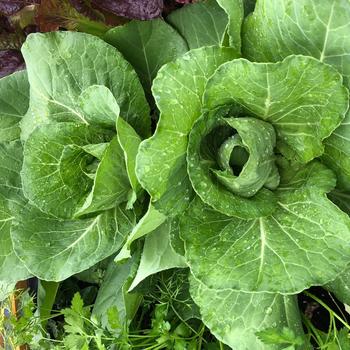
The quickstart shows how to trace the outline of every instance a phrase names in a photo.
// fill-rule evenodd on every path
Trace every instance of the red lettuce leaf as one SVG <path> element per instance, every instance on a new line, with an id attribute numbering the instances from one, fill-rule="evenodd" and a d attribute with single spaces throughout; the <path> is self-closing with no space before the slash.
<path id="1" fill-rule="evenodd" d="M 25 68 L 25 66 L 23 58 L 20 51 L 16 50 L 0 50 L 0 78 L 1 78 L 14 72 L 15 71 L 20 70 Z"/>
<path id="2" fill-rule="evenodd" d="M 163 8 L 163 0 L 92 0 L 92 4 L 96 7 L 106 11 L 114 13 L 116 15 L 133 19 L 147 20 L 161 16 Z"/>
<path id="3" fill-rule="evenodd" d="M 0 13 L 6 16 L 10 16 L 14 14 L 20 10 L 27 5 L 36 4 L 40 3 L 40 0 L 0 0 Z"/>

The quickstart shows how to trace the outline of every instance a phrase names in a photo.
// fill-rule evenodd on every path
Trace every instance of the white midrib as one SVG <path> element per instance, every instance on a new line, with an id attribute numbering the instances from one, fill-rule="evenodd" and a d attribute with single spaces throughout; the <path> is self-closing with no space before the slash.
<path id="1" fill-rule="evenodd" d="M 267 91 L 267 95 L 265 101 L 265 109 L 264 116 L 265 118 L 268 114 L 270 109 L 271 103 L 271 92 L 269 76 L 269 71 L 267 66 L 266 71 L 266 75 Z"/>
<path id="2" fill-rule="evenodd" d="M 327 47 L 329 34 L 330 30 L 330 28 L 334 11 L 335 1 L 334 1 L 332 5 L 328 21 L 326 29 L 326 32 L 323 47 L 320 56 L 320 60 L 322 63 L 325 57 L 325 52 Z"/>
<path id="3" fill-rule="evenodd" d="M 261 240 L 260 257 L 260 262 L 257 280 L 257 285 L 260 283 L 263 269 L 265 253 L 266 239 L 266 233 L 264 225 L 263 220 L 262 218 L 259 218 L 260 239 Z"/>
<path id="4" fill-rule="evenodd" d="M 49 98 L 43 94 L 40 90 L 34 88 L 33 90 L 44 99 L 50 102 L 66 109 L 70 112 L 78 117 L 84 124 L 89 125 L 88 121 L 84 118 L 84 116 L 80 114 L 72 108 L 58 101 L 51 98 Z"/>
<path id="5" fill-rule="evenodd" d="M 16 218 L 13 216 L 5 219 L 0 219 L 0 222 L 7 222 L 12 220 Z"/>
<path id="6" fill-rule="evenodd" d="M 71 249 L 76 245 L 91 231 L 98 221 L 100 217 L 101 216 L 97 216 L 93 221 L 84 231 L 82 235 L 80 235 L 78 239 L 77 239 L 68 246 L 66 248 L 55 255 L 48 258 L 49 259 L 53 259 Z"/>

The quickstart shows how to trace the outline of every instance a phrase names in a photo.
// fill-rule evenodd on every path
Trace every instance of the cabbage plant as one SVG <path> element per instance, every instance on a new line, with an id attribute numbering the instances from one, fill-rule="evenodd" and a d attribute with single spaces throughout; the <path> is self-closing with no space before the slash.
<path id="1" fill-rule="evenodd" d="M 46 34 L 36 34 L 29 37 L 21 50 L 25 58 L 27 70 L 2 79 L 0 87 L 1 97 L 1 156 L 2 160 L 1 183 L 3 226 L 1 234 L 1 280 L 11 283 L 31 275 L 47 280 L 59 281 L 88 268 L 117 251 L 136 222 L 142 208 L 137 198 L 142 193 L 135 175 L 134 164 L 138 145 L 142 138 L 150 135 L 149 109 L 142 87 L 134 70 L 115 49 L 99 39 L 89 35 L 78 33 L 59 32 Z M 13 265 L 18 265 L 14 274 Z"/>
<path id="2" fill-rule="evenodd" d="M 168 233 L 173 250 L 183 257 L 190 270 L 191 295 L 200 308 L 203 321 L 218 338 L 235 349 L 271 349 L 257 337 L 260 331 L 268 329 L 281 334 L 285 326 L 297 334 L 302 334 L 295 294 L 313 285 L 324 285 L 339 294 L 339 286 L 331 282 L 346 269 L 349 262 L 350 226 L 347 198 L 350 181 L 348 112 L 349 102 L 347 68 L 348 36 L 350 5 L 345 1 L 327 1 L 316 5 L 312 0 L 298 1 L 258 0 L 254 12 L 244 19 L 241 52 L 232 47 L 205 47 L 194 49 L 178 59 L 162 67 L 151 88 L 161 115 L 154 135 L 141 143 L 137 157 L 137 175 L 142 185 L 152 197 L 152 205 L 170 220 Z M 188 207 L 179 213 L 179 205 L 174 203 L 174 198 L 181 202 L 188 201 Z M 346 273 L 341 281 L 349 281 Z M 140 264 L 145 275 L 148 270 Z M 295 347 L 305 348 L 305 343 Z"/>
<path id="3" fill-rule="evenodd" d="M 116 257 L 97 298 L 96 314 L 106 312 L 101 300 L 115 300 L 110 283 L 121 279 L 117 271 L 128 271 L 128 286 L 122 284 L 124 313 L 126 290 L 133 291 L 150 275 L 172 268 L 187 268 L 191 297 L 200 309 L 200 318 L 218 339 L 234 349 L 282 349 L 289 345 L 296 349 L 307 349 L 309 345 L 304 337 L 296 295 L 311 286 L 323 286 L 332 291 L 344 302 L 350 303 L 350 295 L 344 287 L 350 280 L 348 266 L 350 259 L 350 191 L 349 53 L 350 3 L 346 0 L 325 0 L 316 6 L 313 0 L 257 0 L 254 11 L 251 1 L 208 0 L 186 6 L 170 14 L 166 20 L 134 21 L 110 30 L 103 40 L 86 34 L 62 32 L 30 35 L 22 49 L 27 69 L 0 80 L 0 195 L 1 216 L 0 279 L 2 288 L 12 287 L 16 281 L 32 276 L 51 281 L 60 281 L 89 268 L 109 256 Z M 138 239 L 144 243 L 141 257 L 133 242 Z M 269 336 L 284 340 L 277 345 L 269 344 Z M 130 272 L 130 262 L 138 264 L 136 275 Z M 284 339 L 283 334 L 295 336 L 295 342 Z M 129 265 L 122 264 L 130 256 Z"/>

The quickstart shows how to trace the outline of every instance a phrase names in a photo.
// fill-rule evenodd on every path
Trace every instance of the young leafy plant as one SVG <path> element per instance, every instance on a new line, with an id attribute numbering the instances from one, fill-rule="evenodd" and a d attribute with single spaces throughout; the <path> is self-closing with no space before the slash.
<path id="1" fill-rule="evenodd" d="M 3 228 L 0 238 L 4 252 L 0 257 L 2 285 L 10 286 L 17 280 L 32 275 L 47 280 L 59 281 L 88 268 L 117 252 L 116 263 L 109 266 L 92 312 L 107 325 L 105 301 L 125 319 L 131 320 L 140 302 L 139 294 L 128 294 L 127 290 L 137 291 L 143 281 L 164 270 L 189 267 L 188 281 L 191 298 L 199 307 L 201 320 L 220 341 L 237 350 L 282 348 L 307 349 L 309 345 L 303 331 L 295 294 L 313 285 L 324 285 L 346 302 L 350 294 L 341 288 L 349 278 L 350 245 L 349 192 L 350 188 L 348 36 L 350 5 L 347 1 L 325 0 L 316 6 L 312 0 L 257 0 L 253 13 L 251 1 L 208 0 L 186 6 L 172 13 L 165 21 L 133 22 L 107 32 L 104 39 L 117 49 L 90 35 L 66 32 L 30 35 L 22 49 L 28 70 L 0 80 L 1 154 L 4 166 L 0 169 Z M 145 95 L 154 108 L 153 119 L 158 122 L 152 135 L 150 111 Z M 163 317 L 157 317 L 153 326 L 168 327 Z M 144 237 L 143 253 L 133 242 Z M 14 264 L 20 266 L 13 276 L 8 268 Z"/>
<path id="2" fill-rule="evenodd" d="M 133 227 L 142 208 L 137 201 L 141 189 L 136 180 L 134 166 L 137 147 L 142 138 L 150 135 L 150 124 L 149 111 L 143 90 L 133 69 L 114 48 L 95 37 L 79 33 L 59 32 L 46 34 L 36 34 L 29 37 L 22 49 L 28 70 L 1 80 L 2 101 L 1 108 L 3 131 L 1 150 L 4 167 L 2 171 L 4 206 L 8 212 L 6 222 L 6 230 L 1 233 L 2 247 L 7 247 L 2 260 L 11 263 L 9 256 L 18 257 L 24 270 L 43 279 L 59 281 L 85 269 L 117 251 Z M 2 280 L 24 279 L 26 275 L 14 276 L 10 266 L 4 266 Z M 8 243 L 11 230 L 12 245 Z"/>
<path id="3" fill-rule="evenodd" d="M 345 61 L 338 58 L 346 52 L 346 19 L 350 12 L 349 4 L 328 1 L 316 8 L 310 0 L 281 2 L 258 0 L 255 11 L 244 20 L 242 40 L 243 59 L 233 48 L 230 41 L 219 41 L 220 47 L 205 47 L 213 43 L 203 36 L 200 46 L 161 68 L 152 85 L 152 91 L 161 115 L 154 135 L 140 144 L 136 165 L 138 180 L 151 196 L 153 206 L 171 221 L 168 232 L 173 249 L 184 256 L 191 271 L 191 295 L 199 306 L 204 322 L 218 338 L 236 349 L 265 348 L 255 334 L 276 324 L 281 335 L 285 326 L 294 334 L 302 334 L 298 312 L 293 295 L 312 285 L 324 285 L 345 270 L 349 261 L 350 221 L 348 216 L 326 196 L 345 198 L 344 190 L 349 186 L 347 147 L 348 92 Z M 205 2 L 172 13 L 169 20 L 180 28 L 180 33 L 187 37 L 182 25 L 186 11 L 195 11 L 195 6 L 214 6 Z M 182 205 L 186 201 L 190 203 L 184 212 Z M 317 23 L 323 31 L 313 30 Z M 328 38 L 334 36 L 334 45 Z"/>

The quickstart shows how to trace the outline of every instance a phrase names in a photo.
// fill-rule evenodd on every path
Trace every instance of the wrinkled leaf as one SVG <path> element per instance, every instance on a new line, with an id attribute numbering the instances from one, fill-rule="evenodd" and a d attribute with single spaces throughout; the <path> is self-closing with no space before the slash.
<path id="1" fill-rule="evenodd" d="M 31 96 L 30 109 L 22 123 L 22 136 L 25 140 L 37 125 L 51 121 L 73 121 L 77 123 L 88 124 L 80 105 L 79 97 L 84 90 L 93 85 L 102 85 L 107 87 L 115 98 L 120 108 L 120 113 L 125 120 L 130 123 L 141 136 L 148 136 L 150 128 L 149 108 L 146 101 L 142 87 L 137 78 L 136 74 L 131 67 L 115 49 L 98 38 L 87 34 L 68 32 L 51 32 L 53 33 L 29 35 L 22 49 L 27 66 L 29 82 L 32 90 Z"/>
<path id="2" fill-rule="evenodd" d="M 314 285 L 321 285 L 333 280 L 336 275 L 347 267 L 349 259 L 350 218 L 325 197 L 323 188 L 309 187 L 302 189 L 278 192 L 278 209 L 270 216 L 253 220 L 241 220 L 222 215 L 206 206 L 198 199 L 191 204 L 186 215 L 181 217 L 181 236 L 185 243 L 186 258 L 194 276 L 208 287 L 215 289 L 229 289 L 249 292 L 253 291 L 266 292 L 295 293 Z M 332 176 L 331 174 L 321 173 L 316 176 Z"/>
<path id="3" fill-rule="evenodd" d="M 25 144 L 23 166 L 21 174 L 25 196 L 39 208 L 43 211 L 64 218 L 72 218 L 92 188 L 92 179 L 87 175 L 90 165 L 95 159 L 81 147 L 90 144 L 98 144 L 109 141 L 111 134 L 105 130 L 94 128 L 83 124 L 65 123 L 47 124 L 35 129 Z M 124 162 L 116 157 L 115 163 L 124 165 Z M 108 163 L 107 167 L 112 167 L 113 163 Z"/>
<path id="4" fill-rule="evenodd" d="M 0 124 L 1 128 L 0 137 L 0 237 L 0 301 L 17 281 L 29 278 L 31 274 L 15 254 L 10 234 L 11 227 L 16 214 L 16 210 L 22 206 L 25 202 L 21 190 L 21 185 L 20 172 L 22 164 L 23 151 L 21 143 L 18 141 L 19 135 L 19 129 L 18 124 L 28 107 L 29 99 L 28 83 L 25 72 L 19 72 L 0 80 Z"/>
<path id="5" fill-rule="evenodd" d="M 211 110 L 223 105 L 235 104 L 242 107 L 244 111 L 270 123 L 274 126 L 277 136 L 277 148 L 285 157 L 305 163 L 322 154 L 324 149 L 322 141 L 331 134 L 343 119 L 348 108 L 348 91 L 342 85 L 342 78 L 335 70 L 310 57 L 296 56 L 290 56 L 282 62 L 276 63 L 253 63 L 243 59 L 232 61 L 221 66 L 209 81 L 206 90 L 204 100 L 204 106 Z"/>
<path id="6" fill-rule="evenodd" d="M 227 48 L 210 47 L 191 51 L 175 61 L 163 66 L 154 81 L 152 91 L 161 114 L 155 134 L 149 139 L 142 142 L 140 146 L 136 164 L 136 174 L 142 186 L 151 194 L 153 201 L 157 201 L 163 197 L 163 201 L 160 210 L 174 213 L 174 207 L 180 212 L 179 203 L 184 204 L 190 200 L 192 190 L 187 176 L 186 165 L 186 152 L 188 135 L 195 121 L 201 115 L 201 102 L 204 89 L 207 80 L 219 65 L 235 57 L 234 51 Z"/>
<path id="7" fill-rule="evenodd" d="M 303 332 L 296 298 L 293 296 L 283 296 L 279 294 L 263 293 L 250 293 L 238 292 L 228 289 L 211 289 L 193 278 L 190 279 L 191 287 L 190 292 L 195 302 L 199 306 L 203 321 L 210 330 L 219 340 L 237 350 L 246 350 L 250 349 L 259 350 L 276 350 L 282 348 L 275 346 L 266 347 L 257 337 L 255 333 L 272 325 L 281 331 L 284 327 L 288 327 L 295 331 L 296 334 L 303 336 Z M 300 350 L 306 348 L 296 348 Z"/>
<path id="8" fill-rule="evenodd" d="M 75 215 L 79 216 L 103 210 L 111 209 L 120 204 L 127 201 L 129 193 L 131 189 L 124 159 L 124 153 L 119 143 L 117 136 L 115 136 L 107 147 L 97 168 L 92 188 L 83 205 L 76 211 Z"/>
<path id="9" fill-rule="evenodd" d="M 312 0 L 258 0 L 253 15 L 247 18 L 244 27 L 243 45 L 245 57 L 251 60 L 264 62 L 269 61 L 279 61 L 291 54 L 301 54 L 314 57 L 325 63 L 332 65 L 344 76 L 346 84 L 349 88 L 350 76 L 350 38 L 348 34 L 350 27 L 350 3 L 346 0 L 335 1 L 331 0 L 325 0 L 317 4 Z M 324 160 L 337 174 L 339 180 L 338 187 L 350 189 L 350 164 L 349 160 L 350 138 L 350 124 L 348 116 L 343 123 L 326 142 Z"/>
<path id="10" fill-rule="evenodd" d="M 6 285 L 12 285 L 21 280 L 25 280 L 31 276 L 31 274 L 15 254 L 13 245 L 10 234 L 11 227 L 14 219 L 14 212 L 11 207 L 11 204 L 19 205 L 23 204 L 20 200 L 18 204 L 15 199 L 10 199 L 0 195 L 0 228 L 1 232 L 0 237 L 0 295 L 7 290 Z M 6 290 L 1 291 L 2 287 Z"/>
<path id="11" fill-rule="evenodd" d="M 163 0 L 92 0 L 93 5 L 106 11 L 111 12 L 119 16 L 121 16 L 134 19 L 147 20 L 158 17 L 160 16 L 163 8 Z"/>
<path id="12" fill-rule="evenodd" d="M 276 206 L 274 195 L 266 189 L 261 188 L 267 181 L 272 170 L 275 166 L 273 151 L 275 140 L 275 134 L 273 128 L 268 124 L 253 118 L 246 118 L 238 119 L 232 118 L 220 119 L 215 116 L 203 115 L 195 124 L 190 134 L 188 149 L 188 172 L 194 189 L 201 199 L 221 213 L 246 219 L 268 215 L 272 213 Z M 238 134 L 234 134 L 242 140 L 242 145 L 248 149 L 249 157 L 239 175 L 235 176 L 230 166 L 230 156 L 226 160 L 227 164 L 220 171 L 219 164 L 224 162 L 222 152 L 228 148 L 235 123 Z"/>
<path id="13" fill-rule="evenodd" d="M 63 220 L 44 214 L 34 207 L 27 205 L 20 213 L 16 214 L 15 222 L 11 231 L 11 236 L 14 243 L 15 252 L 33 274 L 41 279 L 55 281 L 61 281 L 76 273 L 83 271 L 117 251 L 121 246 L 126 236 L 135 224 L 135 215 L 133 211 L 125 211 L 118 208 L 106 211 L 94 217 L 80 220 Z"/>
<path id="14" fill-rule="evenodd" d="M 229 46 L 235 49 L 235 50 L 239 55 L 241 51 L 241 28 L 244 16 L 244 8 L 242 0 L 217 0 L 218 4 L 223 8 L 227 15 L 228 19 L 227 32 L 229 39 Z"/>

